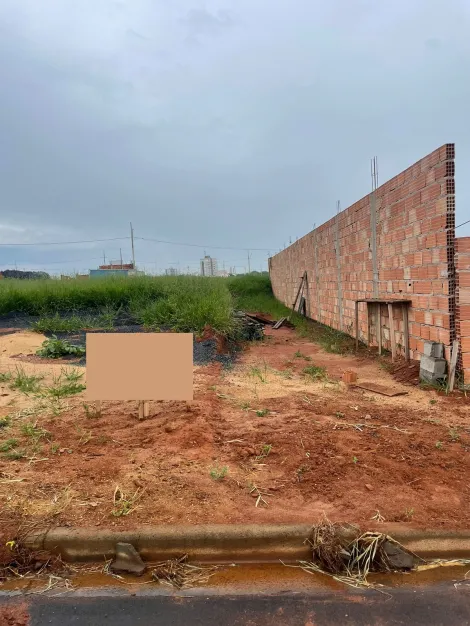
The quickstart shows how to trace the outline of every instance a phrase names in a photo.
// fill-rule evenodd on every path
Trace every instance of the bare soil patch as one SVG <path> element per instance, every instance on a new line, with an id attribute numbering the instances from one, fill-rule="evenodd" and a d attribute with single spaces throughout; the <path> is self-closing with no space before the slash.
<path id="1" fill-rule="evenodd" d="M 217 362 L 195 368 L 195 399 L 191 405 L 180 402 L 150 402 L 150 418 L 139 422 L 136 403 L 104 402 L 102 417 L 93 417 L 80 395 L 69 399 L 59 413 L 34 412 L 35 398 L 10 390 L 7 383 L 0 383 L 0 392 L 9 394 L 0 415 L 10 414 L 13 423 L 0 430 L 0 443 L 15 437 L 28 456 L 14 461 L 0 454 L 0 535 L 8 540 L 15 533 L 19 520 L 31 525 L 130 529 L 145 524 L 314 522 L 324 513 L 333 521 L 346 521 L 380 529 L 379 519 L 419 528 L 466 528 L 470 517 L 470 406 L 466 397 L 450 398 L 396 381 L 375 359 L 325 353 L 317 344 L 298 338 L 290 328 L 266 329 L 266 340 L 249 346 L 230 369 Z M 344 385 L 340 379 L 345 370 L 354 370 L 362 380 L 409 392 L 405 396 L 387 397 Z M 13 342 L 3 354 L 2 372 L 18 352 Z M 25 433 L 24 422 L 47 432 L 36 439 Z M 64 365 L 23 363 L 45 372 Z M 304 368 L 316 368 L 320 376 L 304 375 Z M 15 335 L 0 337 L 0 349 Z M 20 332 L 17 341 L 26 341 Z"/>

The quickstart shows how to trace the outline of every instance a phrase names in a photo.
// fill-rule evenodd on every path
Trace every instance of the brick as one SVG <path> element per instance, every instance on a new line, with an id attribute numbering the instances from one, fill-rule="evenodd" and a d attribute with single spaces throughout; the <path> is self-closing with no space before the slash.
<path id="1" fill-rule="evenodd" d="M 470 253 L 470 237 L 458 237 L 460 238 L 456 238 L 455 242 L 456 246 L 456 252 L 461 253 Z"/>
<path id="2" fill-rule="evenodd" d="M 461 337 L 460 341 L 462 353 L 469 352 L 470 352 L 470 337 Z"/>
<path id="3" fill-rule="evenodd" d="M 459 287 L 470 287 L 470 272 L 459 272 L 457 275 L 457 279 Z"/>

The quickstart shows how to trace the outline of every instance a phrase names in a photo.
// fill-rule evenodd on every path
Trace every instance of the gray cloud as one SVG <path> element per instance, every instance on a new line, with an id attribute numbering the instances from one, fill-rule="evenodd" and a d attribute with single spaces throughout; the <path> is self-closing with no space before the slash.
<path id="1" fill-rule="evenodd" d="M 131 219 L 138 235 L 173 241 L 201 243 L 229 265 L 246 266 L 246 252 L 210 250 L 217 246 L 277 249 L 292 237 L 300 236 L 332 215 L 338 198 L 344 207 L 370 191 L 369 159 L 377 153 L 382 182 L 444 142 L 457 142 L 457 223 L 465 219 L 470 196 L 461 173 L 470 166 L 470 140 L 467 120 L 470 101 L 470 85 L 467 79 L 470 56 L 468 3 L 455 0 L 445 13 L 437 0 L 393 3 L 337 0 L 324 5 L 304 0 L 289 5 L 280 0 L 213 0 L 203 5 L 195 0 L 117 2 L 4 0 L 0 7 L 0 56 L 9 62 L 0 64 L 0 83 L 2 87 L 0 162 L 0 242 L 68 240 L 126 236 Z M 0 250 L 0 265 L 15 260 L 41 264 L 84 259 L 84 269 L 102 254 L 102 244 L 71 247 Z M 195 266 L 203 249 L 155 245 L 138 241 L 138 259 L 162 267 L 174 261 Z M 106 244 L 107 255 L 118 257 L 120 245 L 129 253 L 128 241 Z M 255 266 L 266 262 L 266 254 L 253 254 Z"/>

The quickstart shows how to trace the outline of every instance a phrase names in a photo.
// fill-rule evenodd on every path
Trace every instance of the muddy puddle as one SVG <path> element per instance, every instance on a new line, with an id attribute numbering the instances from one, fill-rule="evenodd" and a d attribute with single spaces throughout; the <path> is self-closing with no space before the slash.
<path id="1" fill-rule="evenodd" d="M 64 575 L 50 578 L 49 576 L 33 579 L 28 578 L 9 580 L 0 586 L 0 592 L 18 592 L 28 594 L 43 594 L 52 596 L 73 593 L 89 593 L 95 595 L 100 592 L 111 593 L 117 592 L 133 594 L 163 593 L 172 594 L 223 593 L 301 593 L 331 590 L 343 591 L 353 589 L 327 576 L 315 573 L 310 574 L 298 568 L 279 564 L 266 564 L 260 565 L 245 564 L 224 566 L 212 576 L 208 582 L 183 590 L 177 590 L 169 585 L 156 583 L 152 578 L 150 564 L 147 572 L 141 577 L 125 575 L 118 578 L 103 572 L 87 571 L 86 566 L 72 575 Z M 405 586 L 417 586 L 444 583 L 460 585 L 470 588 L 470 574 L 468 566 L 439 567 L 420 572 L 375 574 L 369 576 L 369 582 L 382 591 Z"/>

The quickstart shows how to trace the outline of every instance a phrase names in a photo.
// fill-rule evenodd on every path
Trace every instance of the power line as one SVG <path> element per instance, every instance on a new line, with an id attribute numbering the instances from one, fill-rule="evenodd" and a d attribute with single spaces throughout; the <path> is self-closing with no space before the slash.
<path id="1" fill-rule="evenodd" d="M 469 223 L 470 223 L 470 220 L 466 220 L 468 221 L 462 223 L 462 224 L 457 225 L 459 226 L 455 226 L 455 230 L 456 229 L 460 227 Z"/>
<path id="2" fill-rule="evenodd" d="M 135 237 L 135 239 L 173 245 L 186 246 L 203 248 L 212 249 L 233 250 L 254 251 L 268 251 L 271 249 L 257 248 L 228 247 L 220 246 L 213 246 L 197 244 L 189 243 L 182 243 L 153 239 L 154 238 Z"/>
<path id="3" fill-rule="evenodd" d="M 0 243 L 0 246 L 7 247 L 32 246 L 64 245 L 86 243 L 103 242 L 108 241 L 127 240 L 131 237 L 116 237 L 118 238 L 96 239 L 92 240 L 88 240 L 61 242 L 51 242 L 29 243 Z"/>

